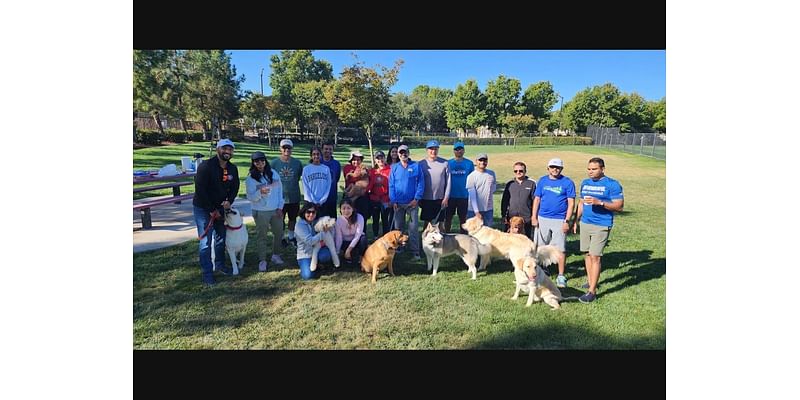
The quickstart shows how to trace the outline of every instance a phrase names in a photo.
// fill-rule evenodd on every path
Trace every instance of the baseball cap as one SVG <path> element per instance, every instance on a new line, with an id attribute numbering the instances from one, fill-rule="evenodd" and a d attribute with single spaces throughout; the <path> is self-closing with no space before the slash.
<path id="1" fill-rule="evenodd" d="M 548 162 L 548 166 L 555 166 L 564 168 L 563 167 L 563 161 L 559 158 L 553 158 Z"/>
<path id="2" fill-rule="evenodd" d="M 439 142 L 436 140 L 431 140 L 427 142 L 426 147 L 427 148 L 436 147 L 440 147 Z"/>
<path id="3" fill-rule="evenodd" d="M 350 158 L 348 159 L 352 160 L 355 157 L 360 157 L 363 159 L 364 157 L 362 153 L 358 150 L 357 150 L 350 152 Z"/>
<path id="4" fill-rule="evenodd" d="M 218 141 L 216 147 L 218 149 L 224 146 L 230 146 L 234 148 L 235 148 L 235 146 L 233 142 L 229 139 L 222 139 Z"/>
<path id="5" fill-rule="evenodd" d="M 289 139 L 284 139 L 280 141 L 280 147 L 287 146 L 294 147 L 292 141 Z"/>
<path id="6" fill-rule="evenodd" d="M 260 151 L 255 151 L 251 156 L 251 160 L 264 159 L 266 159 L 266 157 L 264 153 Z"/>
<path id="7" fill-rule="evenodd" d="M 453 148 L 455 149 L 461 147 L 461 148 L 465 148 L 464 142 L 458 141 L 456 143 L 455 141 Z"/>
<path id="8" fill-rule="evenodd" d="M 478 155 L 477 153 L 476 160 L 478 160 L 484 158 L 486 158 L 488 161 L 488 155 L 485 153 L 479 153 Z"/>
<path id="9" fill-rule="evenodd" d="M 377 150 L 379 151 L 376 151 L 374 155 L 376 158 L 379 157 L 385 157 L 385 155 L 383 151 Z"/>
<path id="10" fill-rule="evenodd" d="M 403 150 L 408 151 L 409 151 L 409 149 L 407 145 L 400 145 L 398 148 L 398 152 Z"/>

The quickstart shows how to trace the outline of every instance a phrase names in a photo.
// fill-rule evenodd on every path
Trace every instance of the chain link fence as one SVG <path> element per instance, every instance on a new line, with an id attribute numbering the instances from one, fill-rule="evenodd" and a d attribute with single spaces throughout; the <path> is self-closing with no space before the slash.
<path id="1" fill-rule="evenodd" d="M 654 133 L 640 133 L 636 132 L 628 133 L 621 133 L 618 127 L 603 127 L 590 125 L 587 128 L 586 136 L 591 137 L 594 145 L 621 150 L 626 152 L 638 154 L 665 160 L 666 158 L 666 134 Z"/>

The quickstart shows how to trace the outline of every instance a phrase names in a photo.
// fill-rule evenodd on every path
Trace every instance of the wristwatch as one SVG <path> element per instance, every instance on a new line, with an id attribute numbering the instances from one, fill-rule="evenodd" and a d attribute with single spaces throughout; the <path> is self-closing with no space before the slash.
<path id="1" fill-rule="evenodd" d="M 569 224 L 570 222 L 570 220 L 569 219 L 565 219 L 564 222 L 565 223 Z"/>
<path id="2" fill-rule="evenodd" d="M 604 202 L 601 201 L 600 204 L 601 207 L 604 207 Z"/>

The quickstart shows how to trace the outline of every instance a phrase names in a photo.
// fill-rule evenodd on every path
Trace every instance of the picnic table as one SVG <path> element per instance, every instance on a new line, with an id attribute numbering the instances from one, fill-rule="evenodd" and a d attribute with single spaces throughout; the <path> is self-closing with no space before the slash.
<path id="1" fill-rule="evenodd" d="M 194 180 L 184 180 L 195 177 L 196 172 L 185 172 L 180 174 L 168 176 L 157 176 L 148 174 L 140 176 L 133 176 L 133 185 L 145 183 L 158 182 L 168 182 L 162 184 L 137 187 L 133 187 L 133 193 L 137 193 L 161 189 L 173 188 L 173 196 L 151 200 L 147 200 L 133 204 L 133 211 L 139 210 L 141 214 L 143 229 L 152 229 L 152 222 L 150 210 L 153 207 L 170 203 L 179 204 L 184 200 L 191 200 L 194 194 L 187 194 L 181 195 L 179 187 L 193 184 Z"/>

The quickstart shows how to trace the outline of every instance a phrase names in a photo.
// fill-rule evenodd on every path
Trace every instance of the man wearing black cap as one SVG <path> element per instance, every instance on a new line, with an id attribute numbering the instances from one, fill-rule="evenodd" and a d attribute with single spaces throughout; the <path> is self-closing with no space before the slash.
<path id="1" fill-rule="evenodd" d="M 195 193 L 193 199 L 193 213 L 200 240 L 199 245 L 199 258 L 203 281 L 208 287 L 216 284 L 213 274 L 213 268 L 227 275 L 233 274 L 231 268 L 225 266 L 225 240 L 224 211 L 229 209 L 237 196 L 239 185 L 238 168 L 230 162 L 234 151 L 234 143 L 228 139 L 223 139 L 218 142 L 216 147 L 217 155 L 202 163 L 198 168 L 195 178 Z M 213 266 L 211 259 L 211 246 L 213 238 L 215 258 Z"/>

